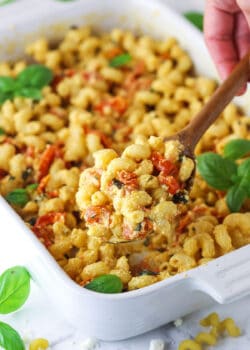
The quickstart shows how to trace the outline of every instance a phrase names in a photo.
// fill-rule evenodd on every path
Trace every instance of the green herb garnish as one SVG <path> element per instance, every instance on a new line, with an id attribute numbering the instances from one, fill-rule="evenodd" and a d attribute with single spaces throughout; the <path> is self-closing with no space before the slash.
<path id="1" fill-rule="evenodd" d="M 26 187 L 26 190 L 29 192 L 35 191 L 38 187 L 38 183 L 34 183 L 29 185 Z"/>
<path id="2" fill-rule="evenodd" d="M 112 180 L 112 183 L 119 189 L 121 189 L 124 185 L 122 182 L 115 178 Z"/>
<path id="3" fill-rule="evenodd" d="M 3 322 L 0 322 L 0 346 L 6 350 L 25 350 L 25 346 L 23 341 L 20 336 L 12 327 L 7 324 Z"/>
<path id="4" fill-rule="evenodd" d="M 0 90 L 0 105 L 4 103 L 7 100 L 11 100 L 15 97 L 14 96 L 13 92 L 11 92 L 5 93 Z M 1 76 L 0 79 L 1 81 Z"/>
<path id="5" fill-rule="evenodd" d="M 29 295 L 30 291 L 30 274 L 24 267 L 20 266 L 15 266 L 4 271 L 0 277 L 0 314 L 7 314 L 17 310 L 25 303 Z M 25 346 L 23 341 L 17 331 L 7 324 L 3 322 L 0 322 L 0 347 L 6 350 L 25 350 Z"/>
<path id="6" fill-rule="evenodd" d="M 140 276 L 145 275 L 149 275 L 154 276 L 158 275 L 158 273 L 150 270 L 145 269 L 140 272 Z"/>
<path id="7" fill-rule="evenodd" d="M 4 129 L 0 128 L 0 136 L 3 135 L 5 135 L 5 133 Z"/>
<path id="8" fill-rule="evenodd" d="M 225 158 L 228 158 L 234 160 L 241 158 L 245 156 L 249 153 L 250 153 L 250 140 L 240 139 L 235 139 L 226 144 L 226 145 L 224 149 L 224 154 Z"/>
<path id="9" fill-rule="evenodd" d="M 0 0 L 0 6 L 5 5 L 9 3 L 16 1 L 14 0 Z"/>
<path id="10" fill-rule="evenodd" d="M 30 98 L 34 100 L 39 100 L 42 98 L 41 89 L 52 81 L 53 77 L 52 71 L 47 67 L 40 64 L 35 64 L 29 66 L 22 71 L 16 78 L 2 76 L 0 79 L 0 105 L 4 102 L 9 99 L 11 100 L 15 97 L 25 97 Z"/>
<path id="11" fill-rule="evenodd" d="M 1 78 L 0 76 L 0 91 L 3 93 L 8 93 L 13 91 L 13 89 L 14 91 L 16 86 L 15 84 L 15 80 L 11 77 L 6 76 L 2 76 Z"/>
<path id="12" fill-rule="evenodd" d="M 116 68 L 116 67 L 120 67 L 127 64 L 128 63 L 132 60 L 132 58 L 130 54 L 129 53 L 126 53 L 119 55 L 113 58 L 109 63 L 110 66 Z"/>
<path id="13" fill-rule="evenodd" d="M 51 70 L 45 66 L 38 64 L 34 64 L 36 65 L 31 65 L 26 68 L 20 73 L 19 74 L 17 78 L 18 83 L 22 85 L 22 87 L 31 87 L 35 88 L 40 89 L 47 85 L 52 81 L 53 75 Z"/>
<path id="14" fill-rule="evenodd" d="M 118 276 L 110 274 L 106 274 L 95 278 L 89 283 L 85 286 L 85 288 L 96 292 L 103 293 L 119 293 L 123 290 L 123 285 L 121 280 Z"/>
<path id="15" fill-rule="evenodd" d="M 30 276 L 28 272 L 25 268 L 20 266 L 16 266 L 6 270 L 0 277 L 0 314 L 6 314 L 15 311 L 21 307 L 24 304 L 28 297 L 30 292 Z"/>
<path id="16" fill-rule="evenodd" d="M 220 190 L 226 190 L 230 188 L 234 183 L 232 177 L 237 174 L 237 166 L 235 162 L 229 159 L 224 158 L 218 154 L 210 152 L 207 152 L 197 157 L 198 163 L 198 169 L 202 176 L 210 186 Z"/>
<path id="17" fill-rule="evenodd" d="M 200 30 L 202 31 L 203 29 L 203 17 L 204 17 L 202 13 L 196 12 L 186 12 L 184 15 L 187 20 L 188 20 L 195 26 Z"/>
<path id="18" fill-rule="evenodd" d="M 12 191 L 5 196 L 6 200 L 11 204 L 18 205 L 22 207 L 25 206 L 30 199 L 30 194 L 37 189 L 39 184 L 37 183 L 31 183 L 33 184 L 29 184 L 26 188 L 19 188 Z"/>
<path id="19" fill-rule="evenodd" d="M 235 161 L 249 153 L 250 149 L 250 142 L 244 142 L 248 140 L 231 140 L 225 147 L 224 152 L 224 156 L 219 155 L 211 152 L 205 153 L 197 157 L 197 166 L 201 175 L 208 184 L 215 189 L 226 191 L 226 202 L 231 212 L 236 212 L 240 210 L 245 200 L 250 197 L 250 157 L 240 162 L 241 163 Z"/>
<path id="20" fill-rule="evenodd" d="M 142 223 L 138 223 L 135 228 L 135 231 L 139 232 L 140 230 L 141 232 L 142 227 Z"/>
<path id="21" fill-rule="evenodd" d="M 29 200 L 29 195 L 26 189 L 18 188 L 8 193 L 5 198 L 11 204 L 17 205 L 22 207 L 26 205 Z"/>

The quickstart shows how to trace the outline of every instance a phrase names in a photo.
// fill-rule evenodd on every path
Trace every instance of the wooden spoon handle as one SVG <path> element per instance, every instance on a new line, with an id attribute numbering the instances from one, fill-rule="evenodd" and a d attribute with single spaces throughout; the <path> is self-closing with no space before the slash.
<path id="1" fill-rule="evenodd" d="M 180 133 L 180 137 L 183 143 L 187 145 L 189 149 L 189 152 L 193 152 L 196 145 L 202 136 L 209 127 L 216 119 L 226 106 L 240 90 L 248 80 L 250 75 L 250 54 L 248 53 L 238 64 L 226 80 L 220 85 L 212 96 L 206 104 L 202 109 L 191 121 L 187 127 L 183 129 Z"/>

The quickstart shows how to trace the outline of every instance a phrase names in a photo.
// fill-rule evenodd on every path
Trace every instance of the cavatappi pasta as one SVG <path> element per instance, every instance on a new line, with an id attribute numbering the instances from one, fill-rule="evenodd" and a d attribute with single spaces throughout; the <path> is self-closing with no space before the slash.
<path id="1" fill-rule="evenodd" d="M 169 243 L 174 235 L 176 227 L 178 212 L 178 203 L 186 203 L 188 199 L 188 193 L 185 186 L 194 171 L 194 161 L 183 154 L 183 146 L 177 141 L 165 141 L 159 137 L 152 137 L 148 139 L 140 139 L 125 148 L 120 158 L 113 149 L 104 149 L 94 152 L 94 167 L 85 169 L 80 176 L 79 189 L 76 195 L 76 203 L 81 211 L 88 230 L 88 234 L 99 237 L 106 241 L 126 241 L 146 238 L 152 233 L 160 233 L 166 236 Z"/>
<path id="2" fill-rule="evenodd" d="M 121 277 L 125 291 L 143 287 L 207 262 L 250 242 L 250 204 L 247 200 L 240 213 L 229 214 L 223 192 L 212 189 L 196 174 L 188 203 L 179 195 L 178 211 L 179 219 L 177 227 L 170 225 L 176 211 L 169 185 L 163 186 L 159 182 L 159 173 L 152 172 L 152 152 L 157 152 L 158 156 L 169 157 L 162 140 L 183 128 L 200 109 L 216 88 L 215 82 L 205 77 L 194 75 L 191 59 L 172 37 L 158 42 L 147 36 L 134 36 L 131 32 L 114 29 L 108 34 L 94 35 L 89 28 L 71 28 L 58 45 L 51 47 L 44 37 L 28 46 L 26 51 L 33 59 L 53 69 L 54 81 L 42 90 L 42 99 L 37 102 L 19 97 L 4 102 L 0 108 L 0 143 L 0 194 L 5 196 L 15 189 L 27 189 L 28 200 L 25 205 L 11 205 L 73 280 L 82 285 L 103 274 L 111 273 Z M 231 103 L 209 129 L 199 143 L 196 150 L 197 154 L 210 150 L 220 152 L 229 139 L 242 137 L 249 138 L 249 120 Z M 91 222 L 91 215 L 85 215 L 89 207 L 94 206 L 101 210 L 107 205 L 120 208 L 119 216 L 112 210 L 112 235 L 120 235 L 125 223 L 129 223 L 128 237 L 139 232 L 142 236 L 151 229 L 152 221 L 156 222 L 159 228 L 154 234 L 142 241 L 117 245 L 103 243 L 103 237 L 110 237 L 110 224 L 105 226 L 106 212 L 100 222 Z M 0 62 L 0 76 L 16 76 L 28 63 L 23 60 L 15 63 Z M 124 187 L 124 179 L 131 170 L 137 175 L 128 180 L 133 185 L 136 178 L 138 188 L 134 191 L 127 191 L 128 197 L 121 201 L 119 197 L 119 187 Z M 193 166 L 183 157 L 179 166 L 179 179 L 185 182 Z M 109 65 L 113 59 L 122 54 L 129 54 L 132 59 L 120 66 Z M 147 206 L 151 206 L 152 197 L 157 205 L 145 215 Z M 139 201 L 139 206 L 134 206 L 135 201 Z"/>
<path id="3" fill-rule="evenodd" d="M 182 341 L 178 346 L 178 350 L 201 350 L 210 346 L 216 347 L 216 345 L 221 335 L 222 336 L 238 337 L 241 335 L 241 331 L 239 327 L 235 323 L 234 319 L 230 318 L 227 318 L 221 321 L 217 313 L 212 313 L 200 321 L 200 325 L 204 327 L 210 327 L 209 331 L 205 332 L 200 332 L 196 335 L 194 339 L 187 339 Z"/>

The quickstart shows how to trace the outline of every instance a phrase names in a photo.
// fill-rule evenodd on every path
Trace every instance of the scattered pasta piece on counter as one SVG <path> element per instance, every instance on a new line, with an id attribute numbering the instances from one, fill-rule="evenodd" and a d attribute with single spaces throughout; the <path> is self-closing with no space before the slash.
<path id="1" fill-rule="evenodd" d="M 200 344 L 194 340 L 189 340 L 189 339 L 187 340 L 183 340 L 179 345 L 178 350 L 202 350 L 202 348 Z"/>
<path id="2" fill-rule="evenodd" d="M 228 318 L 224 320 L 220 323 L 222 330 L 225 330 L 228 334 L 229 336 L 233 337 L 237 337 L 241 335 L 241 331 L 239 327 L 236 326 L 235 322 L 232 318 Z"/>
<path id="3" fill-rule="evenodd" d="M 202 332 L 201 332 L 196 335 L 195 340 L 196 342 L 202 345 L 215 345 L 217 342 L 217 337 L 213 334 Z"/>
<path id="4" fill-rule="evenodd" d="M 220 337 L 227 335 L 231 337 L 237 337 L 241 335 L 241 331 L 239 327 L 235 323 L 235 321 L 231 318 L 227 318 L 221 321 L 217 313 L 213 312 L 201 320 L 200 321 L 200 325 L 204 327 L 209 327 L 211 331 L 207 332 L 199 332 L 193 340 L 186 340 L 182 341 L 179 345 L 178 350 L 202 350 L 203 346 L 215 346 Z"/>
<path id="5" fill-rule="evenodd" d="M 47 339 L 42 338 L 38 338 L 32 341 L 31 342 L 29 346 L 29 350 L 48 350 L 49 348 L 49 343 Z"/>
<path id="6" fill-rule="evenodd" d="M 210 314 L 201 320 L 200 321 L 200 325 L 204 327 L 214 326 L 215 327 L 219 327 L 220 323 L 219 315 L 216 313 L 214 312 Z"/>

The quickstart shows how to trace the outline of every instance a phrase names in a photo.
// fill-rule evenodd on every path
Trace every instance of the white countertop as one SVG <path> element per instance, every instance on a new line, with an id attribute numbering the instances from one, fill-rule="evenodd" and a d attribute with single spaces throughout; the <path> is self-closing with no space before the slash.
<path id="1" fill-rule="evenodd" d="M 236 338 L 227 338 L 221 339 L 216 347 L 211 347 L 208 349 L 227 350 L 246 350 L 250 349 L 250 296 L 229 305 L 215 305 L 208 309 L 197 312 L 184 318 L 183 323 L 181 327 L 176 327 L 172 324 L 167 325 L 145 334 L 129 340 L 109 343 L 98 341 L 96 349 L 101 350 L 145 350 L 149 349 L 150 340 L 155 339 L 162 339 L 165 343 L 165 350 L 177 350 L 179 342 L 184 339 L 190 338 L 200 331 L 199 320 L 204 316 L 213 311 L 217 311 L 222 318 L 229 317 L 233 317 L 243 331 L 242 337 Z M 64 319 L 56 309 L 51 305 L 43 291 L 33 284 L 30 297 L 24 306 L 18 311 L 10 315 L 1 316 L 1 320 L 10 324 L 19 331 L 22 336 L 28 340 L 38 337 L 43 337 L 48 339 L 53 350 L 79 350 L 83 349 L 81 345 L 88 337 L 88 334 L 81 333 L 75 329 L 70 325 L 69 320 Z M 202 10 L 204 7 L 204 0 L 164 0 L 169 4 L 181 12 L 189 10 Z"/>
<path id="2" fill-rule="evenodd" d="M 179 342 L 184 339 L 191 338 L 197 334 L 202 329 L 199 325 L 199 320 L 213 311 L 218 312 L 221 318 L 233 317 L 243 332 L 242 336 L 235 338 L 221 338 L 216 347 L 211 347 L 208 349 L 225 350 L 250 350 L 250 296 L 229 305 L 215 305 L 209 308 L 192 314 L 183 318 L 183 324 L 179 327 L 169 324 L 160 328 L 137 337 L 125 341 L 113 342 L 104 342 L 98 341 L 96 350 L 148 350 L 151 339 L 162 339 L 165 343 L 165 350 L 177 350 Z M 21 310 L 16 312 L 11 315 L 1 316 L 1 321 L 7 322 L 20 332 L 25 339 L 30 340 L 39 337 L 46 337 L 50 342 L 52 350 L 79 350 L 83 349 L 81 344 L 88 338 L 88 334 L 81 333 L 74 329 L 67 320 L 63 319 L 50 303 L 45 295 L 37 286 L 33 285 L 31 290 L 31 294 L 28 300 Z"/>

